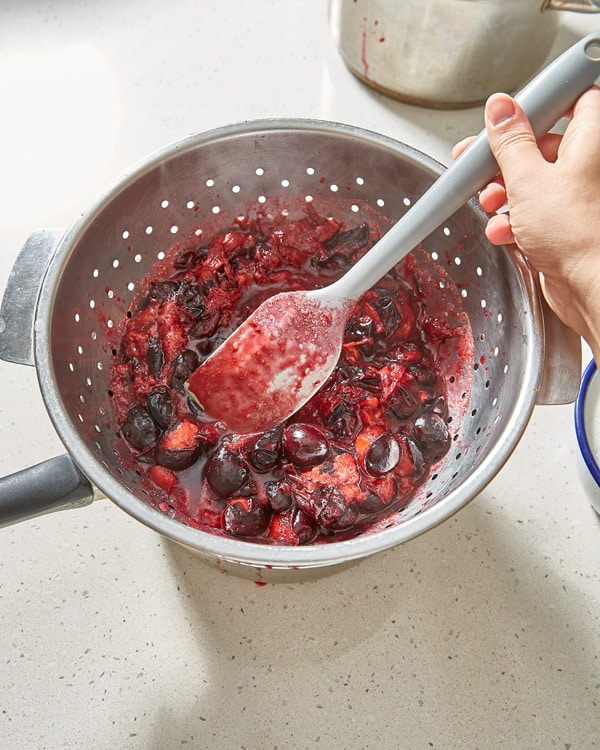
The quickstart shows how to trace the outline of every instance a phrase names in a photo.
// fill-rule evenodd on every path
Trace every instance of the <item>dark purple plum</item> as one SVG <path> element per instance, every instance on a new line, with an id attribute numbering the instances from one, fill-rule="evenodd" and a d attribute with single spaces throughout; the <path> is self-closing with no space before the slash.
<path id="1" fill-rule="evenodd" d="M 391 433 L 385 432 L 374 440 L 369 447 L 366 452 L 364 460 L 365 468 L 369 474 L 376 476 L 382 476 L 393 470 L 397 465 L 400 459 L 401 451 L 397 440 Z"/>
<path id="2" fill-rule="evenodd" d="M 199 457 L 202 452 L 205 442 L 200 426 L 194 422 L 186 419 L 172 425 L 163 433 L 158 442 L 154 454 L 155 460 L 158 465 L 177 471 L 181 471 L 193 465 Z"/>
<path id="3" fill-rule="evenodd" d="M 121 428 L 123 435 L 133 448 L 141 452 L 146 451 L 153 447 L 157 440 L 159 435 L 159 431 L 148 410 L 143 404 L 136 404 L 128 412 Z"/>
<path id="4" fill-rule="evenodd" d="M 278 463 L 281 455 L 283 429 L 278 426 L 266 432 L 259 437 L 255 443 L 250 453 L 250 462 L 253 468 L 260 473 L 271 471 Z"/>
<path id="5" fill-rule="evenodd" d="M 154 377 L 159 378 L 164 362 L 164 353 L 158 339 L 154 337 L 151 337 L 148 342 L 147 359 L 148 368 Z"/>
<path id="6" fill-rule="evenodd" d="M 268 503 L 273 512 L 278 513 L 284 512 L 290 508 L 293 502 L 293 494 L 291 488 L 286 482 L 278 481 L 270 481 L 265 484 L 265 489 Z"/>
<path id="7" fill-rule="evenodd" d="M 270 514 L 260 502 L 260 501 L 252 497 L 236 497 L 229 501 L 223 512 L 222 519 L 223 528 L 228 533 L 237 537 L 257 537 L 266 530 L 270 520 Z"/>
<path id="8" fill-rule="evenodd" d="M 222 444 L 210 457 L 205 466 L 205 476 L 208 483 L 215 493 L 222 498 L 227 498 L 240 489 L 250 477 L 250 470 L 242 457 L 226 444 Z"/>
<path id="9" fill-rule="evenodd" d="M 173 363 L 173 368 L 171 378 L 171 386 L 176 392 L 184 393 L 184 384 L 199 365 L 199 358 L 197 352 L 190 349 L 186 349 L 176 357 Z"/>
<path id="10" fill-rule="evenodd" d="M 147 394 L 146 399 L 147 408 L 150 415 L 158 427 L 163 430 L 168 428 L 172 421 L 174 413 L 174 405 L 172 397 L 169 391 L 164 388 L 157 388 Z"/>
<path id="11" fill-rule="evenodd" d="M 451 439 L 446 421 L 439 414 L 432 412 L 426 412 L 416 419 L 414 425 L 414 434 L 422 448 L 424 456 L 430 460 L 436 460 L 446 454 L 451 444 Z"/>
<path id="12" fill-rule="evenodd" d="M 317 427 L 309 424 L 295 423 L 285 428 L 283 435 L 283 449 L 286 459 L 300 469 L 310 468 L 324 462 L 329 455 L 330 450 L 327 438 Z"/>

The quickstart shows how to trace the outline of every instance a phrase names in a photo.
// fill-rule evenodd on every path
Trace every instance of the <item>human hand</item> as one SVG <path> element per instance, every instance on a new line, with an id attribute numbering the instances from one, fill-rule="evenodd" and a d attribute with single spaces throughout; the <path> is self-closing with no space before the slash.
<path id="1" fill-rule="evenodd" d="M 515 243 L 527 257 L 533 268 L 542 274 L 543 288 L 548 301 L 559 317 L 588 341 L 596 358 L 600 362 L 600 88 L 593 87 L 581 96 L 569 114 L 570 120 L 564 136 L 551 133 L 536 141 L 527 118 L 518 104 L 506 94 L 493 94 L 486 104 L 485 120 L 489 143 L 500 168 L 500 175 L 480 192 L 479 199 L 483 209 L 492 215 L 485 230 L 489 241 L 496 245 Z M 453 155 L 456 159 L 468 145 L 470 138 L 454 146 Z M 497 214 L 505 205 L 509 209 Z"/>

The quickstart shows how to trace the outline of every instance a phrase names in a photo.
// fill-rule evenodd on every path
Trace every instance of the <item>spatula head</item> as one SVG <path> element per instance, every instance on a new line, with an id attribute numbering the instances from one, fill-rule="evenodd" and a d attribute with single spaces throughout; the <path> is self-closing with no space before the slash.
<path id="1" fill-rule="evenodd" d="M 325 381 L 334 368 L 339 358 L 349 307 L 335 302 L 326 302 L 304 290 L 274 295 L 268 299 L 203 363 L 196 369 L 187 382 L 187 390 L 210 417 L 223 422 L 233 431 L 243 433 L 263 431 L 283 421 L 306 403 Z"/>

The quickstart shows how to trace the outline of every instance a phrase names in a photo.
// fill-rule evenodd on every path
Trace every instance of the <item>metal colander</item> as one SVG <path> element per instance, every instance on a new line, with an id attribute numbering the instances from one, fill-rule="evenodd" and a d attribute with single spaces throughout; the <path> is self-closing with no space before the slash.
<path id="1" fill-rule="evenodd" d="M 442 166 L 412 148 L 372 132 L 322 121 L 268 120 L 227 127 L 190 137 L 161 151 L 132 171 L 85 213 L 60 237 L 37 238 L 36 252 L 52 252 L 34 309 L 16 314 L 4 305 L 0 340 L 5 360 L 28 361 L 29 323 L 33 331 L 34 357 L 45 405 L 73 461 L 90 481 L 115 503 L 142 522 L 220 564 L 241 571 L 291 571 L 293 575 L 350 562 L 403 542 L 438 524 L 466 504 L 493 478 L 518 442 L 534 406 L 542 369 L 544 342 L 541 306 L 532 274 L 520 255 L 488 245 L 483 232 L 487 217 L 473 200 L 422 243 L 458 287 L 472 330 L 475 348 L 472 369 L 450 384 L 453 446 L 406 508 L 377 523 L 372 530 L 345 541 L 302 547 L 277 547 L 225 538 L 196 530 L 156 510 L 142 480 L 128 460 L 129 452 L 116 429 L 109 392 L 113 334 L 143 278 L 174 242 L 185 240 L 199 228 L 225 226 L 249 204 L 270 204 L 275 197 L 285 203 L 312 201 L 318 210 L 335 206 L 335 215 L 350 225 L 373 220 L 372 209 L 395 222 L 441 173 Z M 17 339 L 26 351 L 19 357 L 7 352 Z"/>

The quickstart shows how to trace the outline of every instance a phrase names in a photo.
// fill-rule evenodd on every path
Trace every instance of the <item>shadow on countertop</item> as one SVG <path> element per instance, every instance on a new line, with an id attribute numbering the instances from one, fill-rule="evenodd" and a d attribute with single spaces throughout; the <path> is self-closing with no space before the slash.
<path id="1" fill-rule="evenodd" d="M 455 517 L 421 537 L 332 576 L 308 583 L 258 585 L 216 571 L 176 544 L 166 542 L 167 559 L 203 654 L 209 653 L 207 686 L 196 690 L 195 711 L 181 719 L 174 704 L 165 706 L 150 750 L 162 750 L 186 744 L 194 748 L 260 750 L 325 747 L 329 749 L 465 748 L 588 747 L 597 721 L 598 664 L 594 667 L 594 643 L 585 620 L 586 605 L 560 581 L 547 575 L 543 556 L 528 544 L 527 528 L 518 534 L 489 510 L 485 492 Z"/>

